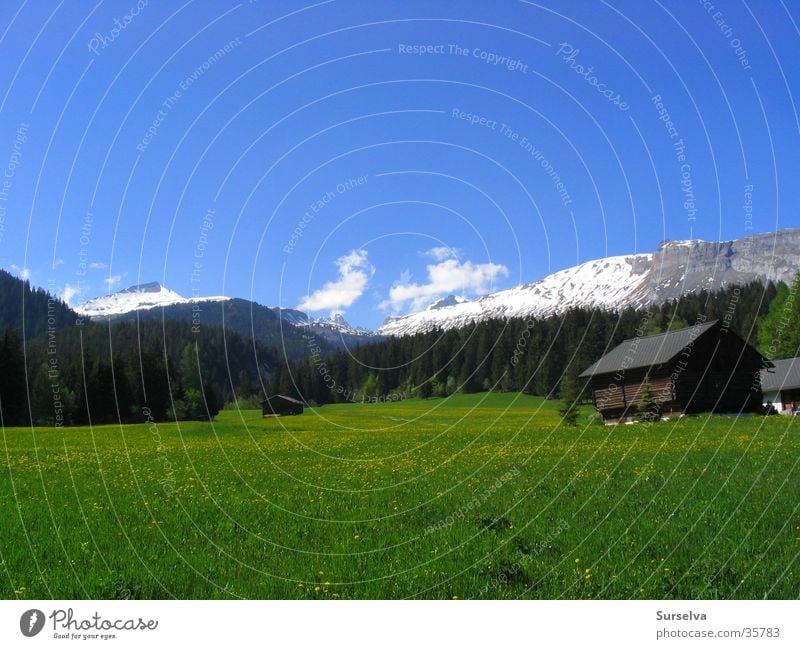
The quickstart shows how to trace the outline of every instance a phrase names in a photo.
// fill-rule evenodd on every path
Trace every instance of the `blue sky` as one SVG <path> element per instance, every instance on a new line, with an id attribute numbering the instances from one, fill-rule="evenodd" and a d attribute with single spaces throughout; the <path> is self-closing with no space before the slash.
<path id="1" fill-rule="evenodd" d="M 11 1 L 0 5 L 0 90 L 0 265 L 68 298 L 72 304 L 137 283 L 157 280 L 186 296 L 225 294 L 288 307 L 302 306 L 318 316 L 341 310 L 352 323 L 375 328 L 388 314 L 408 312 L 450 292 L 469 297 L 541 278 L 550 272 L 598 257 L 652 251 L 662 239 L 728 239 L 800 225 L 797 208 L 800 169 L 797 113 L 799 10 L 781 2 L 436 2 L 139 2 L 66 3 Z"/>

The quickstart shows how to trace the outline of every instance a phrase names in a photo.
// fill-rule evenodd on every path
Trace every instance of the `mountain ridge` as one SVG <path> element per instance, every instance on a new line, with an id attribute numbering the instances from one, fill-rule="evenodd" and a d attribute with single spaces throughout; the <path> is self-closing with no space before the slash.
<path id="1" fill-rule="evenodd" d="M 753 235 L 735 240 L 712 242 L 700 240 L 663 240 L 654 252 L 606 257 L 582 263 L 550 274 L 539 280 L 482 296 L 472 301 L 445 305 L 401 316 L 390 316 L 376 331 L 383 336 L 410 335 L 435 329 L 453 329 L 491 318 L 538 318 L 561 314 L 571 308 L 597 308 L 605 310 L 620 310 L 628 307 L 641 308 L 657 305 L 690 293 L 758 282 L 779 281 L 790 282 L 800 266 L 800 229 L 785 229 L 770 233 Z"/>
<path id="2" fill-rule="evenodd" d="M 268 317 L 274 316 L 284 323 L 340 346 L 391 336 L 409 335 L 436 329 L 460 328 L 489 318 L 544 317 L 560 314 L 571 308 L 593 308 L 613 310 L 654 306 L 689 293 L 757 282 L 780 281 L 790 282 L 800 266 L 800 229 L 784 229 L 734 240 L 711 242 L 698 239 L 661 241 L 655 251 L 606 257 L 589 261 L 551 273 L 541 279 L 470 300 L 454 295 L 439 297 L 425 309 L 411 314 L 390 316 L 374 331 L 352 326 L 339 313 L 327 318 L 314 318 L 299 310 L 283 307 L 267 307 L 251 301 L 240 300 Z M 108 296 L 96 298 L 76 307 L 76 311 L 91 318 L 123 317 L 161 307 L 174 311 L 181 305 L 198 309 L 213 303 L 232 305 L 238 299 L 223 296 L 185 298 L 156 282 L 133 286 Z"/>
<path id="3" fill-rule="evenodd" d="M 128 321 L 133 319 L 146 320 L 162 319 L 189 322 L 198 328 L 204 325 L 223 326 L 245 336 L 252 336 L 261 343 L 282 350 L 293 358 L 308 355 L 312 338 L 326 352 L 339 348 L 345 348 L 382 338 L 373 332 L 350 325 L 339 313 L 329 318 L 312 318 L 302 311 L 281 307 L 269 307 L 250 300 L 221 296 L 186 298 L 156 281 L 135 285 L 107 295 L 94 298 L 78 306 L 73 310 L 90 320 Z"/>

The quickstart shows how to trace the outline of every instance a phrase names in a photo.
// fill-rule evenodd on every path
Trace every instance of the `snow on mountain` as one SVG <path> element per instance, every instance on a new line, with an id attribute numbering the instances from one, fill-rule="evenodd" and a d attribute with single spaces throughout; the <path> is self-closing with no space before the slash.
<path id="1" fill-rule="evenodd" d="M 335 313 L 329 318 L 324 318 L 309 320 L 306 326 L 310 327 L 319 333 L 319 329 L 325 329 L 340 335 L 355 336 L 375 336 L 374 332 L 363 328 L 351 326 L 340 313 Z"/>
<path id="2" fill-rule="evenodd" d="M 619 310 L 629 307 L 642 308 L 702 290 L 712 291 L 728 286 L 773 280 L 790 282 L 800 266 L 800 228 L 721 242 L 708 242 L 700 240 L 663 241 L 655 252 L 611 257 L 590 261 L 549 275 L 539 281 L 490 294 L 470 302 L 458 301 L 450 295 L 420 312 L 387 318 L 376 332 L 382 335 L 409 335 L 437 328 L 448 329 L 466 326 L 474 322 L 492 318 L 543 317 L 560 314 L 574 307 Z"/>
<path id="3" fill-rule="evenodd" d="M 177 305 L 227 301 L 229 298 L 223 296 L 186 298 L 155 281 L 130 287 L 124 290 L 105 296 L 95 298 L 75 307 L 75 311 L 90 318 L 99 318 L 116 317 L 133 312 Z M 312 319 L 306 313 L 294 309 L 279 307 L 265 307 L 284 321 L 294 326 L 307 329 L 314 334 L 338 343 L 343 339 L 350 341 L 354 337 L 360 338 L 375 337 L 374 333 L 365 329 L 351 326 L 341 314 L 333 314 L 331 318 Z"/>
<path id="4" fill-rule="evenodd" d="M 571 307 L 585 306 L 610 309 L 620 303 L 628 301 L 642 290 L 641 285 L 645 277 L 641 271 L 641 266 L 653 257 L 649 254 L 611 257 L 589 262 L 554 273 L 537 282 L 490 294 L 473 301 L 452 301 L 441 305 L 446 298 L 423 311 L 400 317 L 390 317 L 378 328 L 378 333 L 384 335 L 408 335 L 437 327 L 445 329 L 464 327 L 472 322 L 491 318 L 542 317 L 565 311 Z"/>
<path id="5" fill-rule="evenodd" d="M 307 327 L 316 333 L 333 334 L 352 336 L 375 336 L 374 332 L 363 328 L 351 326 L 344 318 L 341 313 L 334 313 L 328 318 L 319 318 L 315 319 L 310 317 L 304 312 L 294 309 L 283 307 L 270 307 L 282 320 L 298 327 Z"/>
<path id="6" fill-rule="evenodd" d="M 559 314 L 574 307 L 618 310 L 628 307 L 640 308 L 677 298 L 688 293 L 704 290 L 712 291 L 723 287 L 772 280 L 791 281 L 800 266 L 800 228 L 753 236 L 733 241 L 709 242 L 698 240 L 663 241 L 655 252 L 609 257 L 591 261 L 553 273 L 538 281 L 483 296 L 473 301 L 452 294 L 441 298 L 422 311 L 408 315 L 388 317 L 376 332 L 351 326 L 339 312 L 328 318 L 313 319 L 300 310 L 277 307 L 265 307 L 286 322 L 337 343 L 361 342 L 387 335 L 408 335 L 436 328 L 448 329 L 462 327 L 488 318 L 543 317 Z M 93 299 L 75 308 L 79 313 L 92 318 L 116 316 L 139 310 L 181 304 L 229 300 L 225 297 L 185 298 L 156 282 L 131 287 L 110 295 Z"/>
<path id="7" fill-rule="evenodd" d="M 304 326 L 310 324 L 310 319 L 306 313 L 298 310 L 284 307 L 266 307 L 270 309 L 284 321 L 295 326 Z"/>
<path id="8" fill-rule="evenodd" d="M 468 302 L 468 299 L 458 296 L 453 295 L 449 295 L 436 301 L 432 304 L 427 307 L 428 310 L 438 309 L 459 304 Z"/>
<path id="9" fill-rule="evenodd" d="M 186 304 L 207 301 L 220 301 L 230 299 L 222 296 L 195 298 L 186 298 L 156 282 L 142 284 L 136 285 L 109 295 L 95 298 L 75 307 L 74 311 L 91 318 L 99 318 L 120 315 L 138 310 L 169 306 L 175 304 Z"/>

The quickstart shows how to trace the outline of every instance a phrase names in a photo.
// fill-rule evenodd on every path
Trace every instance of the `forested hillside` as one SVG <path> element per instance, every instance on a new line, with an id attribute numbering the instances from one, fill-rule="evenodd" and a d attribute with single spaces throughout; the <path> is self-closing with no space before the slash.
<path id="1" fill-rule="evenodd" d="M 58 425 L 212 418 L 223 404 L 234 399 L 253 405 L 266 393 L 283 393 L 319 403 L 424 397 L 489 390 L 516 391 L 549 397 L 558 395 L 563 375 L 573 378 L 623 339 L 693 324 L 700 313 L 711 319 L 721 319 L 772 358 L 797 350 L 799 282 L 792 287 L 754 284 L 715 292 L 692 294 L 650 311 L 626 310 L 620 313 L 575 309 L 561 316 L 537 320 L 491 320 L 463 328 L 399 337 L 334 352 L 310 332 L 286 359 L 284 350 L 264 345 L 241 333 L 206 324 L 198 327 L 182 320 L 113 321 L 102 323 L 84 322 L 62 302 L 5 273 L 1 273 L 2 325 L 0 332 L 0 413 L 4 425 Z M 306 359 L 292 360 L 304 348 Z"/>
<path id="2" fill-rule="evenodd" d="M 192 419 L 212 417 L 232 395 L 250 396 L 262 393 L 261 384 L 278 364 L 278 352 L 236 332 L 209 325 L 193 327 L 190 323 L 172 320 L 139 322 L 95 323 L 82 319 L 62 302 L 41 289 L 33 290 L 29 284 L 0 271 L 0 323 L 0 416 L 5 426 L 36 424 L 43 425 L 95 424 Z M 23 321 L 26 340 L 23 345 Z"/>
<path id="3" fill-rule="evenodd" d="M 278 363 L 274 350 L 257 345 L 234 332 L 224 332 L 220 327 L 204 327 L 195 333 L 187 323 L 167 321 L 108 325 L 93 324 L 65 329 L 29 341 L 24 350 L 19 335 L 8 329 L 0 340 L 0 402 L 5 425 L 25 425 L 31 417 L 36 425 L 55 425 L 200 419 L 213 417 L 234 392 L 246 396 L 261 393 L 260 383 Z"/>
<path id="4" fill-rule="evenodd" d="M 190 323 L 199 320 L 203 326 L 218 326 L 237 333 L 244 337 L 255 338 L 260 344 L 280 350 L 291 360 L 300 359 L 308 356 L 308 349 L 304 339 L 304 330 L 281 320 L 274 309 L 246 300 L 235 298 L 225 301 L 205 301 L 195 304 L 179 304 L 133 312 L 115 317 L 114 322 L 174 320 Z M 327 351 L 332 351 L 335 347 L 326 340 L 320 338 L 319 345 Z"/>
<path id="5" fill-rule="evenodd" d="M 11 329 L 19 335 L 32 338 L 47 331 L 48 327 L 58 329 L 72 324 L 81 317 L 73 311 L 61 300 L 48 294 L 44 288 L 33 289 L 27 280 L 23 281 L 0 269 L 0 332 Z"/>
<path id="6" fill-rule="evenodd" d="M 798 272 L 791 287 L 781 283 L 769 306 L 769 311 L 760 324 L 758 335 L 758 344 L 760 351 L 769 359 L 793 358 L 800 355 L 800 272 Z"/>
<path id="7" fill-rule="evenodd" d="M 575 377 L 611 348 L 628 338 L 656 333 L 693 324 L 701 313 L 709 319 L 720 319 L 754 345 L 757 340 L 757 325 L 766 314 L 777 289 L 774 284 L 753 283 L 747 286 L 688 295 L 649 311 L 626 310 L 620 313 L 574 309 L 563 315 L 539 320 L 488 320 L 468 327 L 399 337 L 326 356 L 318 354 L 304 361 L 281 368 L 270 381 L 270 390 L 322 403 L 379 399 L 398 399 L 413 396 L 443 396 L 458 391 L 467 393 L 485 390 L 520 391 L 533 395 L 556 396 L 562 376 Z"/>

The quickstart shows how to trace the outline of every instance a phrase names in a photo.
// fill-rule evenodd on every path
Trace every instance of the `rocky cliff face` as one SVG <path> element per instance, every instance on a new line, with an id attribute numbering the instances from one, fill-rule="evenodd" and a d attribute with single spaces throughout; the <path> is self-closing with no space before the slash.
<path id="1" fill-rule="evenodd" d="M 474 301 L 447 305 L 399 317 L 389 318 L 377 331 L 383 335 L 408 335 L 437 327 L 445 329 L 461 327 L 487 318 L 542 317 L 561 313 L 573 307 L 596 308 L 612 310 L 630 307 L 640 308 L 677 298 L 687 293 L 771 280 L 790 282 L 800 266 L 800 228 L 753 236 L 733 241 L 711 242 L 698 240 L 662 242 L 655 252 L 594 260 L 550 275 L 540 281 L 484 296 Z"/>
<path id="2" fill-rule="evenodd" d="M 678 297 L 685 293 L 704 289 L 711 290 L 727 286 L 744 284 L 754 281 L 765 283 L 770 280 L 790 282 L 800 266 L 800 230 L 783 230 L 776 233 L 757 235 L 737 240 L 720 242 L 692 241 L 667 241 L 662 243 L 654 254 L 646 269 L 649 279 L 644 297 L 646 303 L 658 303 Z"/>

